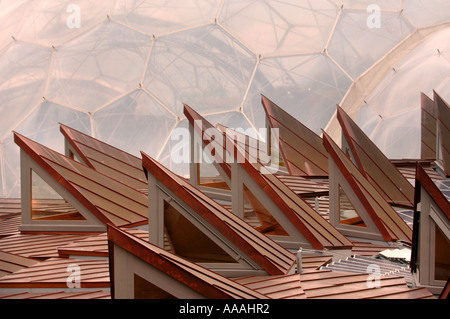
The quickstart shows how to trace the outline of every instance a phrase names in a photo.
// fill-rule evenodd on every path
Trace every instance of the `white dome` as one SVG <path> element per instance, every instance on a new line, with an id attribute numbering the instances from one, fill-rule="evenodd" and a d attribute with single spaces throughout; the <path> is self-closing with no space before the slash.
<path id="1" fill-rule="evenodd" d="M 178 173 L 187 173 L 186 165 L 171 165 L 170 151 L 174 144 L 170 137 L 175 129 L 188 126 L 183 111 L 183 103 L 187 103 L 214 124 L 220 122 L 228 127 L 257 129 L 264 126 L 264 114 L 260 94 L 265 95 L 316 132 L 330 125 L 337 105 L 347 101 L 356 84 L 361 88 L 368 81 L 358 82 L 362 76 L 384 61 L 388 53 L 419 31 L 427 30 L 422 37 L 415 37 L 427 48 L 435 47 L 431 56 L 419 47 L 416 56 L 409 56 L 395 64 L 396 73 L 385 76 L 367 86 L 365 103 L 352 103 L 353 117 L 385 152 L 396 157 L 417 157 L 416 149 L 398 147 L 408 139 L 410 145 L 418 143 L 420 92 L 435 89 L 445 97 L 449 96 L 448 34 L 446 27 L 450 20 L 449 1 L 387 0 L 383 1 L 363 0 L 238 1 L 234 0 L 135 1 L 127 0 L 82 1 L 42 0 L 27 1 L 10 0 L 0 2 L 0 111 L 0 156 L 1 173 L 0 197 L 20 197 L 19 148 L 12 142 L 12 130 L 63 153 L 63 138 L 58 129 L 61 123 L 82 131 L 138 156 L 141 149 Z M 421 77 L 426 68 L 426 80 L 416 81 L 414 86 L 405 83 L 415 76 Z M 406 88 L 399 103 L 397 91 Z M 410 129 L 404 129 L 397 123 L 407 123 Z M 438 24 L 442 34 L 433 31 Z"/>

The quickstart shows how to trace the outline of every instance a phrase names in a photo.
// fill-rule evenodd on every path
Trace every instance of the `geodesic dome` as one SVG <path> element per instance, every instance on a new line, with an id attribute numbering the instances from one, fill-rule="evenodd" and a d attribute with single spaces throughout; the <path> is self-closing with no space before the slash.
<path id="1" fill-rule="evenodd" d="M 170 138 L 173 131 L 188 126 L 183 113 L 183 103 L 187 103 L 214 124 L 219 122 L 227 127 L 257 130 L 264 125 L 264 113 L 259 95 L 264 94 L 318 134 L 325 128 L 333 133 L 333 118 L 337 104 L 342 104 L 386 154 L 398 157 L 418 157 L 420 144 L 419 94 L 436 88 L 443 97 L 448 97 L 450 5 L 448 1 L 390 0 L 381 1 L 357 0 L 237 1 L 233 0 L 151 1 L 106 0 L 102 1 L 11 1 L 0 2 L 0 106 L 1 176 L 0 193 L 5 197 L 20 197 L 19 151 L 12 139 L 11 131 L 16 131 L 58 151 L 63 152 L 63 138 L 59 131 L 59 123 L 65 124 L 138 156 L 141 149 L 179 174 L 187 174 L 187 165 L 172 165 L 169 153 L 176 142 Z M 422 70 L 427 70 L 426 80 L 411 80 L 413 76 L 421 79 Z"/>

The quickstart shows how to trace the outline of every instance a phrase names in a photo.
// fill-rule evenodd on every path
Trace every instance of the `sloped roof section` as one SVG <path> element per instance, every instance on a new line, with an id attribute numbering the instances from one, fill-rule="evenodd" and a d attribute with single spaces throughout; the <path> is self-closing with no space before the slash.
<path id="1" fill-rule="evenodd" d="M 301 286 L 300 274 L 290 274 L 292 275 L 278 276 L 260 276 L 240 278 L 236 278 L 235 281 L 245 286 L 258 292 L 262 293 L 272 299 L 305 299 L 306 295 Z"/>
<path id="2" fill-rule="evenodd" d="M 69 144 L 74 156 L 79 157 L 86 165 L 99 172 L 139 190 L 146 188 L 146 182 L 145 175 L 142 169 L 141 163 L 141 159 L 126 152 L 65 125 L 60 124 L 60 130 Z"/>
<path id="3" fill-rule="evenodd" d="M 5 252 L 0 250 L 0 278 L 3 276 L 33 265 L 39 262 L 33 259 L 14 254 Z"/>
<path id="4" fill-rule="evenodd" d="M 277 105 L 262 94 L 262 104 L 265 110 L 270 128 L 278 130 L 280 145 L 280 149 L 286 165 L 291 175 L 310 176 L 308 177 L 318 176 L 322 177 L 328 175 L 328 166 L 327 153 L 322 143 L 322 139 L 316 134 Z"/>
<path id="5" fill-rule="evenodd" d="M 275 175 L 268 172 L 260 162 L 250 162 L 247 154 L 239 154 L 240 151 L 234 143 L 230 142 L 225 144 L 229 151 L 235 155 L 236 159 L 241 158 L 245 158 L 244 163 L 239 163 L 256 183 L 263 190 L 305 237 L 315 249 L 321 249 L 325 248 L 334 249 L 346 249 L 351 247 L 352 243 L 341 233 L 327 221 L 304 200 L 285 184 Z M 234 147 L 234 149 L 229 148 Z"/>
<path id="6" fill-rule="evenodd" d="M 68 244 L 59 246 L 58 249 L 59 256 L 67 258 L 72 257 L 83 256 L 108 257 L 108 247 L 107 234 L 106 232 L 99 235 L 88 236 L 88 237 L 78 240 L 76 240 Z M 131 234 L 142 239 L 148 239 L 148 231 L 137 229 L 128 229 L 127 231 Z"/>
<path id="7" fill-rule="evenodd" d="M 448 199 L 444 195 L 436 184 L 430 177 L 421 165 L 418 165 L 417 168 L 416 178 L 420 185 L 420 186 L 424 188 L 434 201 L 439 207 L 450 221 L 450 203 Z M 450 181 L 446 181 L 447 185 L 449 185 Z M 439 181 L 439 183 L 446 183 L 443 181 Z"/>
<path id="8" fill-rule="evenodd" d="M 148 223 L 147 216 L 148 201 L 147 196 L 137 190 L 115 180 L 92 169 L 68 157 L 62 155 L 17 133 L 14 133 L 14 139 L 17 145 L 24 151 L 53 178 L 63 187 L 67 190 L 81 203 L 104 224 L 111 223 L 118 226 L 124 226 L 131 227 Z"/>
<path id="9" fill-rule="evenodd" d="M 355 165 L 326 133 L 323 131 L 323 142 L 331 157 L 336 164 L 371 217 L 376 226 L 387 242 L 391 241 L 400 240 L 410 243 L 412 239 L 412 230 L 390 205 L 378 191 L 364 176 Z"/>
<path id="10" fill-rule="evenodd" d="M 30 292 L 24 292 L 8 294 L 0 294 L 0 299 L 50 299 L 54 300 L 61 299 L 110 299 L 110 295 L 109 291 L 97 290 L 95 291 L 68 292 L 63 291 L 34 293 Z"/>
<path id="11" fill-rule="evenodd" d="M 323 249 L 324 247 L 336 249 L 352 247 L 352 243 L 342 234 L 328 222 L 306 202 L 301 198 L 275 175 L 271 174 L 263 174 L 264 169 L 262 164 L 256 159 L 250 160 L 249 150 L 244 148 L 232 137 L 223 132 L 224 138 L 220 145 L 231 154 L 233 154 L 234 160 L 245 162 L 240 164 L 256 182 L 261 188 L 282 211 L 286 215 L 290 221 L 302 234 L 311 244 L 315 249 Z M 204 124 L 198 128 L 202 130 L 199 134 L 203 135 L 205 130 L 210 124 L 194 111 L 186 106 L 185 109 L 190 114 L 196 115 L 194 119 L 202 122 Z M 215 157 L 218 161 L 223 160 L 219 157 Z M 222 164 L 231 167 L 227 163 Z"/>
<path id="12" fill-rule="evenodd" d="M 14 235 L 8 236 L 0 239 L 0 251 L 2 251 L 24 257 L 39 259 L 46 259 L 48 258 L 59 257 L 58 251 L 58 247 L 66 245 L 78 240 L 82 240 L 90 236 L 87 234 L 32 234 L 25 234 L 19 233 Z"/>
<path id="13" fill-rule="evenodd" d="M 434 91 L 434 97 L 437 107 L 438 117 L 438 121 L 440 148 L 440 153 L 442 161 L 444 174 L 446 177 L 450 177 L 450 107 L 448 103 L 440 96 Z"/>
<path id="14" fill-rule="evenodd" d="M 380 277 L 379 288 L 369 286 L 367 282 L 372 282 L 371 275 L 367 274 L 359 274 L 346 272 L 334 271 L 315 270 L 301 275 L 302 287 L 308 299 L 423 299 L 435 299 L 434 295 L 426 288 L 418 288 L 412 289 L 407 286 L 404 278 L 393 276 L 384 276 Z"/>
<path id="15" fill-rule="evenodd" d="M 187 118 L 189 122 L 194 128 L 201 138 L 202 143 L 204 143 L 206 148 L 213 154 L 216 160 L 215 163 L 218 163 L 223 170 L 226 175 L 226 177 L 231 178 L 231 172 L 230 167 L 226 160 L 226 155 L 224 151 L 225 150 L 224 143 L 225 142 L 224 138 L 217 139 L 218 136 L 222 136 L 223 134 L 219 129 L 215 127 L 192 108 L 186 104 L 184 106 L 184 113 Z M 215 134 L 213 139 L 212 134 Z"/>
<path id="16" fill-rule="evenodd" d="M 173 192 L 219 232 L 225 236 L 241 249 L 266 271 L 270 274 L 275 275 L 285 274 L 291 269 L 296 260 L 295 255 L 291 253 L 264 235 L 235 215 L 230 211 L 203 193 L 198 189 L 160 164 L 143 152 L 143 166 L 145 170 L 151 174 Z"/>
<path id="17" fill-rule="evenodd" d="M 146 241 L 132 235 L 115 227 L 108 226 L 108 240 L 110 243 L 110 251 L 113 247 L 112 244 L 122 248 L 169 276 L 194 290 L 207 298 L 216 299 L 227 299 L 231 298 L 236 299 L 268 299 L 264 295 L 248 288 L 218 274 L 160 248 Z M 114 265 L 114 254 L 111 254 L 110 262 Z M 113 272 L 111 278 L 115 277 Z M 114 282 L 112 284 L 114 288 Z"/>
<path id="18" fill-rule="evenodd" d="M 349 145 L 358 167 L 361 173 L 367 178 L 389 203 L 403 206 L 414 207 L 414 188 L 389 160 L 348 115 L 344 111 L 341 107 L 337 106 L 337 117 L 342 128 L 345 138 Z"/>
<path id="19" fill-rule="evenodd" d="M 436 133 L 437 118 L 438 116 L 435 102 L 429 97 L 425 94 L 421 92 L 421 159 L 436 160 Z"/>
<path id="20" fill-rule="evenodd" d="M 72 274 L 76 275 L 75 269 L 81 275 L 73 280 L 79 280 L 80 288 L 99 288 L 108 289 L 110 285 L 109 280 L 109 266 L 107 260 L 87 260 L 64 258 L 52 258 L 47 260 L 40 262 L 0 278 L 0 288 L 48 288 L 69 289 L 68 282 Z"/>

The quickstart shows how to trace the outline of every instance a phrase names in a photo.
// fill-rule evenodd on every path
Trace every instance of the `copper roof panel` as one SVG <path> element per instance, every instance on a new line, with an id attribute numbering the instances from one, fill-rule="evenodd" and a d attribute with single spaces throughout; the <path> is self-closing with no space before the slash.
<path id="1" fill-rule="evenodd" d="M 351 186 L 353 190 L 361 201 L 382 235 L 383 235 L 386 241 L 398 240 L 402 240 L 410 243 L 412 239 L 412 230 L 390 205 L 386 201 L 373 185 L 366 179 L 356 166 L 343 152 L 328 135 L 324 131 L 324 144 L 336 164 Z"/>
<path id="2" fill-rule="evenodd" d="M 60 291 L 58 292 L 51 292 L 33 293 L 27 292 L 8 294 L 0 294 L 0 299 L 61 299 L 110 299 L 110 295 L 109 291 L 98 290 L 98 291 L 69 292 Z"/>
<path id="3" fill-rule="evenodd" d="M 80 288 L 109 288 L 109 266 L 107 260 L 85 260 L 65 258 L 51 258 L 0 278 L 0 288 L 68 288 L 67 283 L 68 276 L 73 272 L 67 270 L 70 265 L 76 265 L 79 269 L 81 274 L 80 279 Z"/>
<path id="4" fill-rule="evenodd" d="M 171 190 L 195 211 L 208 221 L 214 227 L 225 236 L 231 240 L 248 254 L 265 269 L 270 273 L 286 273 L 292 266 L 295 261 L 295 256 L 261 233 L 232 213 L 227 209 L 175 174 L 144 153 L 143 153 L 143 164 L 144 168 L 158 179 L 162 183 Z"/>
<path id="5" fill-rule="evenodd" d="M 147 196 L 137 190 L 119 182 L 84 165 L 60 154 L 46 147 L 16 133 L 14 135 L 16 143 L 32 158 L 76 198 L 100 220 L 105 223 L 112 222 L 119 226 L 143 224 L 147 223 Z"/>
<path id="6" fill-rule="evenodd" d="M 91 236 L 78 240 L 76 240 L 66 245 L 59 246 L 58 249 L 59 255 L 62 257 L 75 256 L 87 256 L 108 257 L 108 243 L 107 236 L 106 232 L 99 235 Z M 143 240 L 148 240 L 148 231 L 137 229 L 127 229 L 126 231 L 131 234 Z"/>
<path id="7" fill-rule="evenodd" d="M 21 256 L 32 258 L 44 258 L 59 257 L 58 248 L 78 240 L 80 240 L 88 237 L 88 234 L 68 234 L 64 235 L 54 234 L 17 234 L 6 237 L 0 239 L 0 250 Z"/>
<path id="8" fill-rule="evenodd" d="M 266 112 L 269 122 L 270 128 L 275 128 L 279 130 L 280 148 L 287 167 L 292 175 L 313 176 L 328 176 L 328 163 L 327 159 L 328 155 L 323 145 L 320 137 L 266 97 L 262 95 L 262 104 Z"/>
<path id="9" fill-rule="evenodd" d="M 437 106 L 438 116 L 438 131 L 440 143 L 440 151 L 443 163 L 443 167 L 444 173 L 446 177 L 450 177 L 450 107 L 445 100 L 440 97 L 435 91 L 434 93 L 434 98 Z"/>
<path id="10" fill-rule="evenodd" d="M 422 92 L 421 94 L 421 159 L 429 159 L 433 160 L 436 159 L 436 136 L 437 118 L 438 116 L 435 102 Z"/>
<path id="11" fill-rule="evenodd" d="M 5 275 L 12 273 L 26 267 L 36 264 L 38 260 L 33 259 L 14 254 L 2 251 L 0 251 L 0 278 Z"/>
<path id="12" fill-rule="evenodd" d="M 159 270 L 187 285 L 201 294 L 208 298 L 242 298 L 246 299 L 261 298 L 266 298 L 265 296 L 235 282 L 214 272 L 200 266 L 158 247 L 114 227 L 108 227 L 108 240 L 112 243 L 128 251 Z"/>
<path id="13" fill-rule="evenodd" d="M 378 148 L 346 113 L 338 105 L 337 112 L 337 117 L 344 133 L 346 139 L 356 160 L 358 168 L 365 177 L 372 183 L 388 202 L 399 205 L 413 207 L 414 203 L 414 188 Z"/>

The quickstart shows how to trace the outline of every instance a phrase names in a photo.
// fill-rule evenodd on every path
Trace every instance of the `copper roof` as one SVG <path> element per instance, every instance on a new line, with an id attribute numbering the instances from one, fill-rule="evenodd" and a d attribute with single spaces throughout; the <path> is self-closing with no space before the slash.
<path id="1" fill-rule="evenodd" d="M 6 252 L 0 250 L 0 278 L 5 275 L 9 274 L 37 263 L 38 260 L 33 259 L 14 254 Z"/>
<path id="2" fill-rule="evenodd" d="M 138 190 L 146 188 L 146 181 L 141 164 L 141 159 L 122 150 L 114 147 L 106 143 L 60 123 L 60 129 L 66 140 L 75 151 L 77 156 L 88 166 L 97 171 Z"/>
<path id="3" fill-rule="evenodd" d="M 122 248 L 169 276 L 173 277 L 177 280 L 196 291 L 207 298 L 220 299 L 237 298 L 251 299 L 256 298 L 261 299 L 268 298 L 262 294 L 250 289 L 216 273 L 171 253 L 117 228 L 110 226 L 108 229 L 108 239 L 110 243 Z M 114 265 L 114 254 L 110 262 Z"/>
<path id="4" fill-rule="evenodd" d="M 258 162 L 254 163 L 249 160 L 248 149 L 245 154 L 236 141 L 224 133 L 224 140 L 219 143 L 222 147 L 230 152 L 237 159 L 243 159 L 245 163 L 239 163 L 255 181 L 283 212 L 287 216 L 290 221 L 305 237 L 315 248 L 320 249 L 325 247 L 342 248 L 347 248 L 351 246 L 351 242 L 328 222 L 310 206 L 276 176 L 271 174 L 262 174 Z M 185 106 L 185 114 L 190 117 L 191 121 L 196 120 L 202 122 L 199 133 L 202 137 L 205 129 L 213 127 L 189 106 Z M 226 167 L 230 170 L 229 165 L 224 162 L 221 166 Z M 221 160 L 220 155 L 217 155 L 220 151 L 216 151 L 217 160 Z M 321 191 L 325 190 L 322 187 Z"/>
<path id="5" fill-rule="evenodd" d="M 58 153 L 17 133 L 13 133 L 16 144 L 53 177 L 60 185 L 66 189 L 81 203 L 103 223 L 112 223 L 119 226 L 133 226 L 147 223 L 147 196 L 139 191 L 98 172 L 80 163 Z"/>
<path id="6" fill-rule="evenodd" d="M 411 243 L 412 238 L 412 230 L 390 205 L 378 191 L 363 175 L 356 166 L 324 131 L 323 136 L 324 144 L 333 160 L 339 168 L 346 179 L 371 217 L 380 232 L 386 241 L 391 241 L 400 240 Z"/>
<path id="7" fill-rule="evenodd" d="M 427 159 L 436 160 L 436 126 L 438 114 L 435 106 L 435 102 L 425 94 L 421 92 L 421 159 Z"/>
<path id="8" fill-rule="evenodd" d="M 24 234 L 18 233 L 18 234 L 7 236 L 0 239 L 0 251 L 3 251 L 25 257 L 41 259 L 45 259 L 55 257 L 59 257 L 58 248 L 71 243 L 75 241 L 87 238 L 90 234 Z"/>
<path id="9" fill-rule="evenodd" d="M 137 163 L 133 157 L 128 164 L 135 167 L 137 172 L 143 166 L 209 223 L 217 231 L 230 238 L 242 249 L 250 253 L 272 275 L 229 279 L 149 243 L 147 231 L 128 228 L 139 223 L 120 223 L 108 226 L 108 233 L 97 233 L 69 234 L 65 233 L 35 234 L 18 233 L 17 227 L 20 221 L 20 199 L 0 200 L 0 260 L 14 266 L 0 277 L 0 299 L 71 299 L 110 298 L 110 249 L 113 242 L 166 273 L 205 293 L 211 298 L 327 298 L 434 298 L 426 288 L 412 289 L 405 284 L 404 278 L 388 276 L 381 277 L 381 288 L 374 289 L 367 286 L 368 275 L 318 269 L 332 262 L 332 256 L 321 248 L 350 247 L 352 255 L 365 256 L 374 256 L 387 247 L 368 242 L 350 242 L 345 237 L 339 242 L 341 234 L 328 227 L 327 215 L 328 183 L 309 180 L 299 176 L 261 174 L 256 165 L 246 162 L 243 166 L 277 204 L 301 217 L 306 229 L 311 232 L 310 238 L 317 241 L 317 254 L 302 253 L 302 274 L 292 273 L 295 268 L 295 255 L 280 246 L 231 213 L 230 209 L 213 200 L 182 178 L 176 175 L 143 153 L 143 159 Z M 91 209 L 100 207 L 105 200 L 117 202 L 116 196 L 132 199 L 137 193 L 144 207 L 141 215 L 143 224 L 147 223 L 147 201 L 146 190 L 131 186 L 131 179 L 120 179 L 117 170 L 128 176 L 128 166 L 119 166 L 129 160 L 128 154 L 65 126 L 60 126 L 79 157 L 84 157 L 84 165 L 17 134 L 15 138 L 21 148 L 65 188 L 77 195 L 77 199 Z M 334 155 L 333 160 L 341 162 L 340 167 L 359 189 L 359 195 L 374 196 L 370 204 L 376 203 L 384 209 L 378 200 L 381 195 L 371 189 L 368 182 L 355 166 L 351 166 L 337 147 L 329 141 L 327 149 Z M 89 291 L 67 291 L 67 267 L 70 263 L 81 267 L 81 287 Z M 382 213 L 378 209 L 377 214 L 381 224 L 392 237 L 396 234 L 395 225 L 404 230 L 391 211 Z M 43 200 L 38 203 L 39 209 L 64 210 L 64 203 Z M 399 167 L 406 176 L 411 176 L 415 171 L 410 164 L 407 169 L 403 162 Z M 8 292 L 8 288 L 34 289 L 34 292 Z M 436 174 L 430 166 L 420 168 L 427 173 Z M 317 198 L 321 215 L 312 208 Z M 87 182 L 97 185 L 89 193 Z M 106 188 L 118 195 L 103 193 Z M 104 218 L 105 225 L 111 222 Z M 324 135 L 324 146 L 328 137 Z M 119 225 L 128 227 L 120 230 Z M 418 175 L 423 173 L 418 167 Z M 445 205 L 443 211 L 449 212 Z"/>
<path id="10" fill-rule="evenodd" d="M 265 110 L 270 127 L 274 129 L 278 129 L 280 144 L 280 148 L 286 165 L 289 171 L 290 175 L 311 176 L 328 176 L 328 155 L 322 143 L 322 139 L 319 136 L 262 94 L 262 104 Z"/>
<path id="11" fill-rule="evenodd" d="M 324 196 L 328 195 L 329 191 L 328 180 L 320 181 L 308 179 L 300 176 L 287 175 L 283 175 L 277 174 L 277 177 L 287 186 L 293 191 L 297 194 L 303 198 L 310 197 Z"/>
<path id="12" fill-rule="evenodd" d="M 429 176 L 425 170 L 418 164 L 417 169 L 416 178 L 418 183 L 417 187 L 423 187 L 432 198 L 449 220 L 450 220 L 450 203 L 448 199 L 440 190 L 436 184 Z"/>
<path id="13" fill-rule="evenodd" d="M 247 154 L 243 155 L 239 154 L 236 147 L 233 152 L 236 158 L 242 157 L 246 161 L 240 164 L 260 187 L 273 201 L 283 212 L 312 245 L 315 249 L 332 248 L 348 248 L 353 245 L 349 240 L 328 222 L 303 199 L 297 195 L 294 191 L 281 181 L 280 177 L 276 175 L 264 173 L 264 168 L 259 162 L 251 163 L 248 159 Z M 227 147 L 232 143 L 226 143 Z"/>
<path id="14" fill-rule="evenodd" d="M 71 267 L 79 267 L 80 275 L 80 288 L 109 288 L 109 268 L 107 260 L 88 260 L 65 258 L 51 258 L 32 265 L 0 278 L 0 289 L 5 288 L 41 288 L 68 289 L 67 279 L 72 273 Z"/>
<path id="15" fill-rule="evenodd" d="M 60 257 L 66 257 L 86 256 L 105 257 L 109 257 L 107 234 L 106 232 L 99 235 L 90 236 L 79 240 L 75 240 L 65 245 L 58 246 L 58 253 Z M 128 229 L 127 232 L 144 240 L 148 240 L 148 231 L 137 229 Z"/>
<path id="16" fill-rule="evenodd" d="M 437 110 L 438 116 L 438 132 L 440 139 L 440 145 L 437 147 L 440 147 L 440 151 L 443 163 L 443 167 L 444 173 L 446 177 L 450 177 L 450 107 L 448 103 L 434 91 L 434 99 L 436 103 Z"/>
<path id="17" fill-rule="evenodd" d="M 414 203 L 414 188 L 379 149 L 344 111 L 338 105 L 337 112 L 337 117 L 342 128 L 345 138 L 349 145 L 359 170 L 364 177 L 369 180 L 385 199 L 390 203 L 409 207 L 413 207 Z"/>
<path id="18" fill-rule="evenodd" d="M 267 296 L 272 299 L 305 299 L 306 295 L 301 286 L 300 274 L 291 274 L 293 275 L 275 276 L 259 276 L 240 278 L 236 278 L 235 282 L 239 283 L 249 288 Z"/>
<path id="19" fill-rule="evenodd" d="M 63 291 L 51 292 L 44 292 L 38 293 L 24 292 L 8 294 L 0 294 L 0 299 L 50 299 L 54 300 L 63 299 L 110 299 L 110 295 L 109 291 L 97 290 L 92 291 L 68 292 Z"/>
<path id="20" fill-rule="evenodd" d="M 173 173 L 146 154 L 142 152 L 143 160 L 143 166 L 146 171 L 154 176 L 162 183 L 171 190 L 197 213 L 217 230 L 233 242 L 251 257 L 257 263 L 270 274 L 283 274 L 289 272 L 295 261 L 295 256 L 291 253 L 258 231 L 224 207 L 178 176 Z"/>
<path id="21" fill-rule="evenodd" d="M 371 280 L 370 274 L 360 274 L 345 272 L 318 270 L 313 270 L 301 274 L 301 281 L 302 287 L 308 299 L 376 299 L 380 298 L 397 299 L 411 299 L 428 298 L 435 299 L 434 295 L 429 292 L 426 288 L 409 288 L 406 284 L 404 277 L 390 276 L 380 277 L 380 287 L 376 288 L 370 287 L 367 282 Z"/>
<path id="22" fill-rule="evenodd" d="M 184 113 L 190 124 L 190 125 L 194 127 L 194 132 L 200 136 L 202 142 L 209 151 L 214 154 L 216 161 L 215 161 L 223 170 L 226 175 L 226 177 L 231 178 L 231 172 L 230 167 L 226 160 L 225 147 L 225 139 L 214 139 L 214 143 L 211 137 L 211 133 L 221 133 L 216 136 L 223 135 L 222 131 L 215 127 L 209 122 L 205 119 L 192 108 L 186 104 L 184 106 Z"/>

